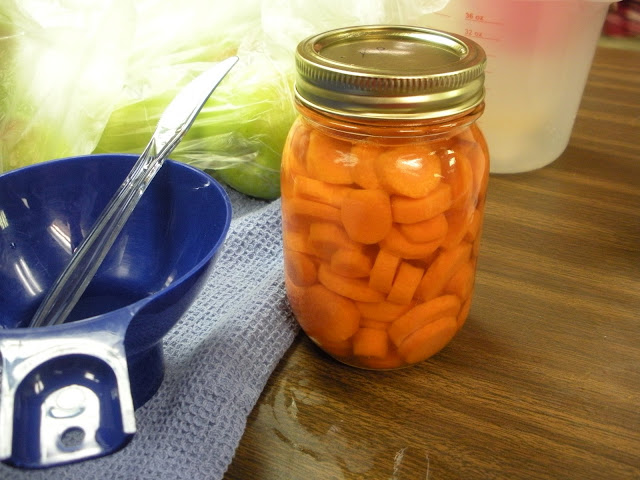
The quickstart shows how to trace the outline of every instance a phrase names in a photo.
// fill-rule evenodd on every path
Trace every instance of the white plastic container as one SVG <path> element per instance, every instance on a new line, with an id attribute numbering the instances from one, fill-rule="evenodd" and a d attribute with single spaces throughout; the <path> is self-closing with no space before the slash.
<path id="1" fill-rule="evenodd" d="M 478 121 L 487 138 L 491 155 L 491 173 L 513 173 L 533 170 L 550 164 L 562 154 L 568 143 L 598 40 L 610 2 L 593 0 L 452 0 L 442 11 L 423 16 L 419 21 L 420 25 L 464 35 L 476 41 L 485 49 L 488 59 L 485 82 L 487 90 L 485 115 Z"/>

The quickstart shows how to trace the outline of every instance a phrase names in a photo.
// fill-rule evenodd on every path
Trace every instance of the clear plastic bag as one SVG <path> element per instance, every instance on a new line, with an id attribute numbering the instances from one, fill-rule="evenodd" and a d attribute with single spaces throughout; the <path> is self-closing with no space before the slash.
<path id="1" fill-rule="evenodd" d="M 0 105 L 0 172 L 42 161 L 91 151 L 109 118 L 114 98 L 119 95 L 124 79 L 128 50 L 134 31 L 134 14 L 129 0 L 69 2 L 50 3 L 45 0 L 3 0 L 0 6 Z"/>
<path id="2" fill-rule="evenodd" d="M 225 183 L 245 194 L 270 200 L 279 196 L 280 158 L 287 132 L 296 114 L 292 95 L 295 47 L 300 40 L 314 33 L 349 25 L 379 23 L 408 23 L 416 16 L 442 8 L 448 0 L 328 0 L 319 5 L 302 0 L 184 0 L 90 0 L 82 2 L 71 0 L 6 0 L 0 8 L 0 50 L 10 60 L 0 65 L 0 141 L 0 171 L 54 158 L 94 152 L 120 152 L 141 153 L 152 134 L 161 113 L 180 88 L 213 63 L 234 54 L 241 58 L 202 110 L 192 128 L 170 157 L 205 169 Z"/>

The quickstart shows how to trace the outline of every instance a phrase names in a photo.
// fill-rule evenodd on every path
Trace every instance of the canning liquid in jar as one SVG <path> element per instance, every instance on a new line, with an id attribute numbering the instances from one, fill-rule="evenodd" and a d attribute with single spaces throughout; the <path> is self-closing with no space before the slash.
<path id="1" fill-rule="evenodd" d="M 300 114 L 292 127 L 283 154 L 281 177 L 285 282 L 289 302 L 302 329 L 320 348 L 341 362 L 362 368 L 393 369 L 411 365 L 431 357 L 447 345 L 464 323 L 470 310 L 489 171 L 487 145 L 476 121 L 483 112 L 485 54 L 477 44 L 463 37 L 428 29 L 400 26 L 370 26 L 341 29 L 311 37 L 300 43 L 297 50 L 296 102 Z"/>

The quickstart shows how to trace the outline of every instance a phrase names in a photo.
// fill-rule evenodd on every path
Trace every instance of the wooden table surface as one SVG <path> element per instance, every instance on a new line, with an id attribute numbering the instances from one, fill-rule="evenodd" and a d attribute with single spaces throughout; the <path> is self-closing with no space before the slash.
<path id="1" fill-rule="evenodd" d="M 465 327 L 440 354 L 413 368 L 389 372 L 364 371 L 341 365 L 323 354 L 301 334 L 279 364 L 248 419 L 247 428 L 225 479 L 290 480 L 359 479 L 403 480 L 484 479 L 640 479 L 640 53 L 598 47 L 569 148 L 556 162 L 538 171 L 513 175 L 491 175 L 473 308 Z"/>

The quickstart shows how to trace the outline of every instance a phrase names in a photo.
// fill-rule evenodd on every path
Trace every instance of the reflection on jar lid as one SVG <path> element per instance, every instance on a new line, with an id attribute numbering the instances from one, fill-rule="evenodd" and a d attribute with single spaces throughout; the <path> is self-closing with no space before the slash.
<path id="1" fill-rule="evenodd" d="M 426 119 L 463 113 L 480 104 L 484 98 L 484 71 L 486 60 L 485 52 L 476 42 L 461 36 L 430 29 L 406 26 L 365 26 L 337 29 L 307 38 L 298 45 L 296 56 L 297 77 L 295 87 L 296 98 L 303 104 L 311 108 L 332 114 L 358 118 L 405 119 Z"/>

